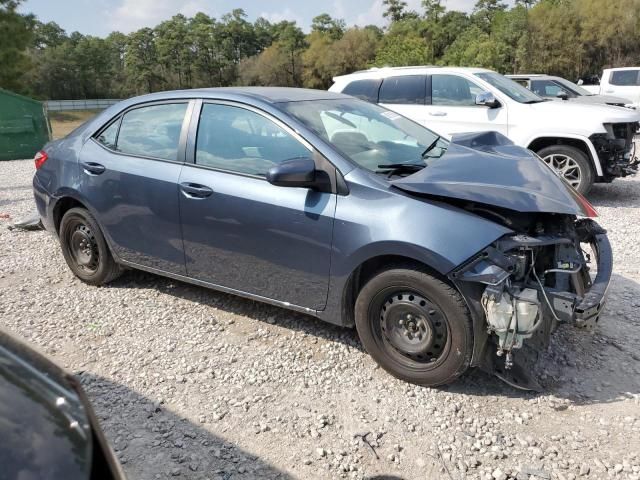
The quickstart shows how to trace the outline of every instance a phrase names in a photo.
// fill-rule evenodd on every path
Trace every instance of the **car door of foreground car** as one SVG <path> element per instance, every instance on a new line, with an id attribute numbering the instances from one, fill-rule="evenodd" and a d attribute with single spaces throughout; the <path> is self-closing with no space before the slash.
<path id="1" fill-rule="evenodd" d="M 315 191 L 307 188 L 279 187 L 266 182 L 265 176 L 270 167 L 288 159 L 312 156 L 312 148 L 289 128 L 259 110 L 226 102 L 203 102 L 200 112 L 194 112 L 190 133 L 188 158 L 180 178 L 180 205 L 187 274 L 192 278 L 242 292 L 311 309 L 323 309 L 326 303 L 336 198 L 334 194 Z"/>
<path id="2" fill-rule="evenodd" d="M 185 274 L 184 255 L 181 236 L 177 185 L 184 158 L 184 148 L 187 124 L 185 120 L 190 103 L 186 100 L 165 102 L 135 106 L 120 115 L 85 143 L 80 155 L 81 180 L 80 191 L 88 202 L 110 242 L 113 251 L 121 259 L 143 266 L 178 274 Z"/>
<path id="3" fill-rule="evenodd" d="M 476 96 L 486 90 L 482 87 L 459 74 L 431 74 L 431 104 L 425 107 L 431 121 L 426 126 L 439 133 L 451 137 L 454 133 L 485 131 L 496 131 L 508 135 L 507 108 L 504 104 L 498 108 L 476 105 Z"/>

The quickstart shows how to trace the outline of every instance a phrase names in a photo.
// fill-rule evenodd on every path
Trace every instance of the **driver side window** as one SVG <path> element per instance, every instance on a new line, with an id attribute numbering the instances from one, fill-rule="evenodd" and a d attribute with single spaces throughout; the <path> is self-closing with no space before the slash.
<path id="1" fill-rule="evenodd" d="M 443 74 L 434 74 L 432 77 L 432 105 L 441 106 L 476 106 L 475 100 L 477 95 L 483 92 L 483 89 L 470 81 L 457 75 Z"/>
<path id="2" fill-rule="evenodd" d="M 244 174 L 265 176 L 270 168 L 279 163 L 289 159 L 310 156 L 310 150 L 285 130 L 268 118 L 260 114 L 244 108 L 227 105 L 205 103 L 201 111 L 196 143 L 196 164 L 227 171 Z"/>

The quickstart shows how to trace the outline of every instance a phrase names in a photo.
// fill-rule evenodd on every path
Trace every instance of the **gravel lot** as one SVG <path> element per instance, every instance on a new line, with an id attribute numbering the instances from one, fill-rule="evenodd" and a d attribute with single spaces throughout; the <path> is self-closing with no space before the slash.
<path id="1" fill-rule="evenodd" d="M 609 303 L 594 335 L 561 326 L 544 364 L 547 389 L 542 395 L 517 391 L 476 370 L 450 387 L 435 389 L 415 387 L 396 380 L 377 367 L 362 350 L 354 331 L 337 328 L 309 317 L 140 272 L 129 272 L 106 288 L 95 288 L 79 283 L 66 267 L 56 240 L 46 232 L 8 231 L 8 224 L 32 212 L 32 161 L 0 162 L 0 317 L 4 326 L 33 343 L 81 377 L 109 439 L 130 479 L 161 479 L 175 477 L 202 479 L 300 478 L 507 479 L 640 478 L 640 211 L 640 180 L 623 180 L 596 186 L 590 198 L 601 214 L 600 223 L 609 230 L 616 262 Z"/>

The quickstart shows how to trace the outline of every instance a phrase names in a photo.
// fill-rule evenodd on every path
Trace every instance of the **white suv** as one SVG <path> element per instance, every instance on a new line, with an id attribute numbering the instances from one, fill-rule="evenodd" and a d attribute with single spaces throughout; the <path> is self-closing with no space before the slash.
<path id="1" fill-rule="evenodd" d="M 515 82 L 493 71 L 477 68 L 439 67 L 401 67 L 373 69 L 334 78 L 334 83 L 330 90 L 352 95 L 382 105 L 422 124 L 438 133 L 449 137 L 456 133 L 478 131 L 496 131 L 505 135 L 515 143 L 533 150 L 579 191 L 586 193 L 594 182 L 610 182 L 613 178 L 634 174 L 638 167 L 634 152 L 634 138 L 639 126 L 640 112 L 619 107 L 548 101 Z"/>

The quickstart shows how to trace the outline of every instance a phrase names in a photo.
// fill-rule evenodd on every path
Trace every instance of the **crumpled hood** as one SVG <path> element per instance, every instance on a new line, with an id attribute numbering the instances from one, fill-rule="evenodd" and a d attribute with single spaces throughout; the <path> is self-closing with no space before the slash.
<path id="1" fill-rule="evenodd" d="M 521 212 L 543 212 L 585 216 L 589 215 L 580 199 L 582 197 L 531 151 L 515 145 L 506 137 L 496 132 L 484 132 L 454 135 L 448 149 L 442 157 L 429 160 L 427 167 L 414 174 L 391 182 L 396 187 L 410 193 L 438 196 L 470 201 L 505 208 Z"/>

